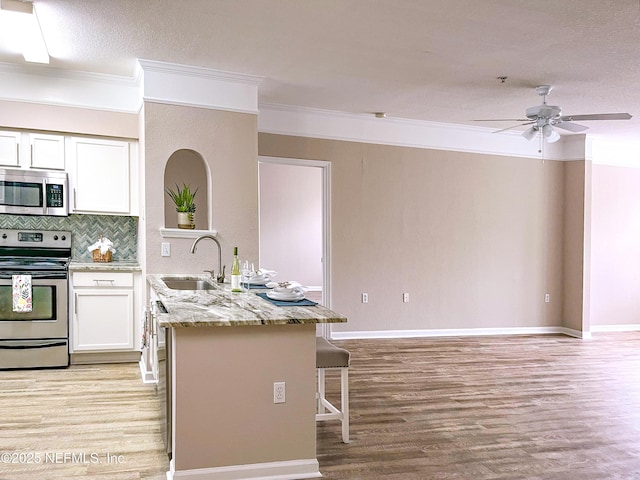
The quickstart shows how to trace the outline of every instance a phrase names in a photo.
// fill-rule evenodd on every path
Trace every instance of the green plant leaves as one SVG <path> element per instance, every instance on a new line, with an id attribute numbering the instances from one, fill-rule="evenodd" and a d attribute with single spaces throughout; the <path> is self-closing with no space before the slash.
<path id="1" fill-rule="evenodd" d="M 176 190 L 166 187 L 165 191 L 170 197 L 176 206 L 176 210 L 179 212 L 190 212 L 192 213 L 196 211 L 196 204 L 194 203 L 194 199 L 198 190 L 198 187 L 192 192 L 189 185 L 183 183 L 182 189 L 176 184 Z"/>

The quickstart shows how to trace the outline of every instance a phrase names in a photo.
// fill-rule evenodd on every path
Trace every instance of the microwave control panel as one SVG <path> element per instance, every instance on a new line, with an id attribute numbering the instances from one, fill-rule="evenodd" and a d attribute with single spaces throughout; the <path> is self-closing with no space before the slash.
<path id="1" fill-rule="evenodd" d="M 48 207 L 64 207 L 64 190 L 63 185 L 59 184 L 46 184 L 46 203 Z"/>

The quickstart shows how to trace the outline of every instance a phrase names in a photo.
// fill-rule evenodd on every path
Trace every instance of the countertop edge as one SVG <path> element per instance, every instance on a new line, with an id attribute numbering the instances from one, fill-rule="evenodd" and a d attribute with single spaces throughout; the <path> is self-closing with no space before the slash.
<path id="1" fill-rule="evenodd" d="M 122 261 L 102 262 L 80 261 L 72 260 L 69 265 L 69 272 L 96 271 L 113 271 L 136 272 L 141 272 L 142 269 L 139 263 L 135 261 Z"/>

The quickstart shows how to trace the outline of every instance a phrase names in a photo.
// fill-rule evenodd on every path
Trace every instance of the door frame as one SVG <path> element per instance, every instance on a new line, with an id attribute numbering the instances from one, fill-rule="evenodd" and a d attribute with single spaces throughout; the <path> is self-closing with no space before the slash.
<path id="1" fill-rule="evenodd" d="M 322 269 L 323 279 L 322 304 L 327 308 L 331 309 L 331 162 L 325 161 L 290 158 L 282 157 L 258 156 L 258 163 L 265 163 L 321 168 L 322 188 Z M 330 324 L 321 324 L 322 336 L 330 338 Z"/>

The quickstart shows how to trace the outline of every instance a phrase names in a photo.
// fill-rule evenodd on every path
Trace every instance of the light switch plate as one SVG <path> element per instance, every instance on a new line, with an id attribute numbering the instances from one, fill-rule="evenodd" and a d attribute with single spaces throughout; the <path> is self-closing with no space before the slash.
<path id="1" fill-rule="evenodd" d="M 171 244 L 167 242 L 163 242 L 161 245 L 161 256 L 164 257 L 170 257 L 171 253 L 170 251 L 171 249 Z"/>

